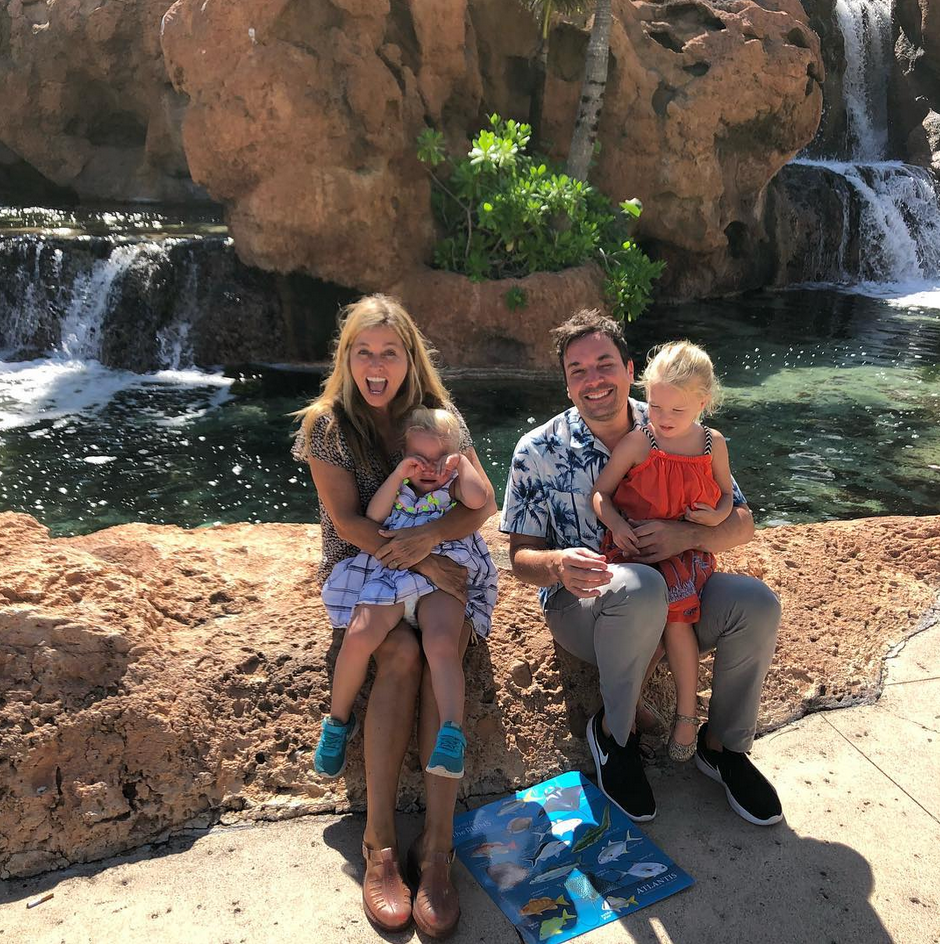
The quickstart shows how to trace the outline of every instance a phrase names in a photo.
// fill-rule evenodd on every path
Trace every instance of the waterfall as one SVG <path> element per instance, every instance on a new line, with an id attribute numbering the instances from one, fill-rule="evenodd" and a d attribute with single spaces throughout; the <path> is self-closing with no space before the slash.
<path id="1" fill-rule="evenodd" d="M 846 60 L 846 68 L 843 78 L 843 91 L 847 115 L 850 156 L 857 161 L 874 162 L 884 160 L 887 155 L 887 88 L 891 57 L 891 0 L 836 0 L 835 9 L 836 19 L 843 36 Z"/>
<path id="2" fill-rule="evenodd" d="M 791 162 L 795 173 L 782 185 L 795 191 L 807 183 L 797 172 L 800 168 L 830 180 L 830 190 L 840 196 L 843 208 L 838 252 L 794 250 L 800 257 L 795 281 L 859 284 L 867 289 L 934 282 L 940 277 L 940 191 L 932 174 L 923 168 L 888 160 L 888 86 L 892 61 L 892 0 L 836 0 L 834 9 L 838 25 L 843 35 L 846 60 L 843 87 L 847 124 L 847 161 L 799 158 Z M 841 223 L 833 218 L 832 227 L 822 226 L 817 238 L 827 242 Z"/>
<path id="3" fill-rule="evenodd" d="M 109 309 L 109 301 L 113 285 L 121 277 L 138 254 L 139 245 L 117 246 L 105 260 L 96 260 L 90 272 L 77 274 L 68 293 L 70 297 L 67 310 L 61 324 L 61 335 L 59 343 L 53 354 L 59 358 L 67 360 L 101 360 L 102 323 Z"/>
<path id="4" fill-rule="evenodd" d="M 41 357 L 64 362 L 96 362 L 137 371 L 189 368 L 194 362 L 191 322 L 203 316 L 208 291 L 200 282 L 200 270 L 232 255 L 230 239 L 166 238 L 156 240 L 87 236 L 63 238 L 53 233 L 21 234 L 4 238 L 0 230 L 0 359 L 11 361 Z"/>

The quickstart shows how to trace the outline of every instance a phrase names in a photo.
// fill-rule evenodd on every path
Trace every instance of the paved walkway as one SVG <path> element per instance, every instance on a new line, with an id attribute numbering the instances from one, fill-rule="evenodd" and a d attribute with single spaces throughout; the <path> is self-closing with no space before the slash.
<path id="1" fill-rule="evenodd" d="M 694 887 L 580 939 L 590 943 L 797 944 L 940 944 L 940 625 L 912 638 L 902 650 L 887 660 L 887 685 L 877 704 L 813 715 L 757 741 L 752 757 L 779 788 L 787 819 L 769 830 L 747 825 L 728 809 L 722 789 L 689 766 L 652 769 L 651 778 L 661 812 L 647 833 L 698 880 Z M 26 880 L 0 883 L 0 944 L 60 944 L 154 942 L 277 944 L 377 941 L 359 906 L 361 816 L 320 817 L 240 828 L 222 828 L 180 836 L 163 845 L 88 866 Z M 517 944 L 515 930 L 460 865 L 455 870 L 464 915 L 455 943 Z M 401 835 L 408 842 L 418 829 L 417 817 L 401 817 Z M 27 911 L 25 903 L 49 889 L 55 898 Z M 411 932 L 386 937 L 396 944 L 420 939 Z"/>

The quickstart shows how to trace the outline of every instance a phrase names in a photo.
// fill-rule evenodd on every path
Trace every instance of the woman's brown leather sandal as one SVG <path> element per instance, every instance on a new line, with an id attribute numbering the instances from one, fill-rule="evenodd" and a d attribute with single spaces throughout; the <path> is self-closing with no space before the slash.
<path id="1" fill-rule="evenodd" d="M 365 862 L 365 871 L 362 886 L 363 909 L 370 922 L 379 930 L 389 932 L 402 931 L 410 925 L 412 918 L 412 900 L 411 891 L 402 877 L 396 849 L 392 847 L 373 850 L 363 842 L 362 851 Z"/>

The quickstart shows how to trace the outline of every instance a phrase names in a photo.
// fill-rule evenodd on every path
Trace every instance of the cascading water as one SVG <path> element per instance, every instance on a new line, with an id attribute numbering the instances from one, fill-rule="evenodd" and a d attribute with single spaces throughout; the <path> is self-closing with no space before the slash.
<path id="1" fill-rule="evenodd" d="M 903 290 L 935 283 L 940 276 L 940 189 L 928 170 L 888 159 L 888 83 L 892 51 L 892 21 L 891 0 L 837 0 L 834 10 L 843 36 L 847 67 L 842 79 L 846 113 L 846 160 L 797 159 L 791 164 L 827 176 L 832 191 L 839 194 L 844 204 L 837 249 L 807 255 L 808 269 L 803 275 L 807 281 L 852 283 L 866 290 Z M 826 231 L 822 239 L 831 239 L 833 234 Z"/>

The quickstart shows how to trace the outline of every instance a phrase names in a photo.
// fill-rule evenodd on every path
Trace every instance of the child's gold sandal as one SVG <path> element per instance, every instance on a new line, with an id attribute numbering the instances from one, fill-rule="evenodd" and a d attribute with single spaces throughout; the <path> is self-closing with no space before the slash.
<path id="1" fill-rule="evenodd" d="M 668 754 L 671 759 L 677 762 L 687 762 L 694 756 L 696 749 L 696 740 L 694 736 L 691 743 L 687 744 L 683 744 L 677 741 L 674 734 L 669 737 L 668 748 Z M 699 723 L 698 718 L 691 716 L 675 713 L 675 723 L 682 722 L 692 725 L 697 730 Z"/>

